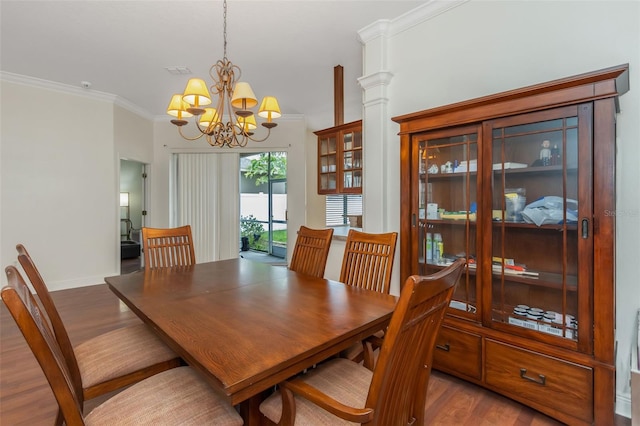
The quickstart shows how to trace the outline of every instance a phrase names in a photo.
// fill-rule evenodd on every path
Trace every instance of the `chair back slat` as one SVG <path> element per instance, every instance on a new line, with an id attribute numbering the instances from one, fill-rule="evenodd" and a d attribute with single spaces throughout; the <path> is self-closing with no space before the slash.
<path id="1" fill-rule="evenodd" d="M 50 325 L 56 340 L 57 344 L 63 355 L 75 391 L 78 395 L 81 403 L 84 401 L 82 379 L 77 360 L 70 338 L 45 282 L 28 251 L 21 243 L 16 246 L 18 254 L 18 260 L 28 278 L 36 292 L 42 308 L 43 317 L 47 320 Z"/>
<path id="2" fill-rule="evenodd" d="M 312 229 L 301 225 L 298 233 L 289 269 L 298 272 L 308 275 L 320 278 L 324 277 L 325 269 L 333 232 L 333 228 L 321 229 Z"/>
<path id="3" fill-rule="evenodd" d="M 400 297 L 386 333 L 373 376 L 366 404 L 367 407 L 375 407 L 375 419 L 372 424 L 382 426 L 393 424 L 424 424 L 424 408 L 426 403 L 427 387 L 431 371 L 431 366 L 436 339 L 446 310 L 453 294 L 454 289 L 464 269 L 465 259 L 459 259 L 450 266 L 430 276 L 412 276 L 407 279 L 402 289 Z"/>
<path id="4" fill-rule="evenodd" d="M 4 303 L 13 318 L 42 369 L 52 389 L 57 402 L 67 425 L 84 425 L 81 408 L 82 404 L 81 397 L 74 388 L 73 382 L 63 354 L 52 332 L 42 314 L 34 298 L 21 275 L 14 266 L 10 266 L 5 269 L 9 284 L 2 289 L 1 295 Z"/>
<path id="5" fill-rule="evenodd" d="M 390 283 L 397 238 L 397 232 L 374 234 L 350 230 L 346 242 L 340 277 L 340 281 L 346 284 L 360 287 L 388 294 L 390 290 Z"/>
<path id="6" fill-rule="evenodd" d="M 194 247 L 190 224 L 185 226 L 174 228 L 154 228 L 142 227 L 143 248 L 145 263 L 145 270 L 167 267 L 178 266 L 187 266 L 195 264 L 195 258 Z"/>

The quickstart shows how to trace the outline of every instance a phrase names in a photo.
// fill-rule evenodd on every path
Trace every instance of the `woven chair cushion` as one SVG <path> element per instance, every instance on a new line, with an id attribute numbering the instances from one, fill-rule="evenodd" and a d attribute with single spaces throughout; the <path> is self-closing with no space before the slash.
<path id="1" fill-rule="evenodd" d="M 167 346 L 143 323 L 114 330 L 98 336 L 80 344 L 74 349 L 83 383 L 83 388 L 87 388 L 111 379 L 125 375 L 160 362 L 166 361 L 179 357 Z"/>
<path id="2" fill-rule="evenodd" d="M 373 373 L 361 365 L 343 358 L 336 358 L 325 363 L 301 377 L 303 381 L 345 405 L 364 409 Z M 356 423 L 346 421 L 341 419 L 303 398 L 296 396 L 296 409 L 295 426 L 337 425 L 355 425 Z M 260 411 L 275 424 L 280 420 L 282 409 L 281 397 L 280 392 L 276 392 L 265 400 L 260 406 Z"/>
<path id="3" fill-rule="evenodd" d="M 244 424 L 242 418 L 234 408 L 215 393 L 207 383 L 193 370 L 189 367 L 178 367 L 158 374 L 144 380 L 117 394 L 93 410 L 85 419 L 85 425 L 103 425 L 107 426 L 120 425 L 194 425 L 201 426 L 207 424 L 220 426 Z"/>

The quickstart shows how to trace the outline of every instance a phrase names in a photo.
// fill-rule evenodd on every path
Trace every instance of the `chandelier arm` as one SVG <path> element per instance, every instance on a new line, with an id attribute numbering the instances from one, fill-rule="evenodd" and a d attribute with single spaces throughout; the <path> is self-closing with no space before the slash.
<path id="1" fill-rule="evenodd" d="M 268 129 L 267 127 L 267 134 L 261 139 L 253 138 L 251 135 L 247 135 L 247 138 L 252 141 L 255 142 L 262 142 L 266 140 L 269 137 L 271 129 Z"/>
<path id="2" fill-rule="evenodd" d="M 184 134 L 182 130 L 182 127 L 178 127 L 179 135 L 180 133 L 181 137 L 189 141 L 194 141 L 199 139 L 203 136 L 206 134 L 200 130 L 201 134 L 193 137 L 190 137 Z M 197 124 L 195 125 L 199 127 Z"/>

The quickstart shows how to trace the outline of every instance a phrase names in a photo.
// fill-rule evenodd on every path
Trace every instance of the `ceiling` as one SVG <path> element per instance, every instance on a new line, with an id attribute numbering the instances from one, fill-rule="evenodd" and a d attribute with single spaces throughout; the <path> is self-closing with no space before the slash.
<path id="1" fill-rule="evenodd" d="M 148 0 L 126 1 L 109 0 L 95 1 L 86 0 L 60 1 L 0 0 L 0 63 L 2 71 L 79 87 L 84 80 L 91 83 L 90 90 L 117 95 L 153 116 L 163 116 L 172 93 L 182 93 L 189 75 L 170 75 L 165 67 L 186 66 L 197 76 L 209 81 L 209 67 L 223 56 L 223 1 Z M 270 1 L 228 0 L 227 21 L 227 57 L 242 69 L 242 80 L 249 82 L 257 96 L 276 95 L 283 114 L 304 114 L 312 131 L 333 126 L 333 67 L 338 64 L 344 66 L 345 122 L 361 119 L 361 91 L 356 79 L 362 75 L 362 48 L 356 32 L 379 19 L 394 19 L 426 1 L 336 0 L 302 0 Z"/>

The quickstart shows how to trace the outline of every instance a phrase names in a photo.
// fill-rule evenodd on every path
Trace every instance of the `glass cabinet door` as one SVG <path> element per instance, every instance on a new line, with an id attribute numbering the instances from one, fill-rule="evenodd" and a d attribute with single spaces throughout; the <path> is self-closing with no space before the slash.
<path id="1" fill-rule="evenodd" d="M 320 171 L 319 176 L 319 190 L 336 190 L 338 172 L 337 167 L 337 148 L 335 135 L 320 138 L 319 145 L 319 167 Z"/>
<path id="2" fill-rule="evenodd" d="M 588 341 L 590 309 L 580 309 L 580 287 L 579 278 L 581 270 L 589 276 L 590 261 L 580 264 L 579 259 L 589 260 L 590 226 L 587 218 L 583 230 L 582 219 L 591 217 L 589 202 L 579 206 L 576 200 L 591 192 L 580 185 L 589 185 L 586 178 L 579 182 L 578 164 L 580 163 L 580 175 L 590 176 L 590 143 L 578 143 L 581 123 L 589 121 L 590 111 L 574 106 L 493 121 L 486 124 L 485 135 L 491 135 L 492 143 L 488 145 L 491 160 L 492 232 L 490 238 L 491 250 L 491 304 L 490 323 L 495 327 L 509 327 L 509 331 L 541 339 L 556 339 L 558 344 L 576 348 L 581 335 L 583 343 Z M 580 319 L 578 312 L 585 312 Z"/>
<path id="3" fill-rule="evenodd" d="M 426 275 L 431 274 L 445 267 L 460 257 L 466 258 L 469 266 L 458 283 L 450 305 L 449 314 L 474 319 L 479 313 L 479 284 L 476 278 L 477 238 L 478 198 L 478 138 L 477 127 L 473 126 L 452 131 L 428 133 L 417 135 L 418 140 L 414 143 L 415 155 L 419 162 L 418 175 L 414 178 L 417 183 L 417 192 L 418 238 L 418 247 L 415 247 L 419 274 Z"/>
<path id="4" fill-rule="evenodd" d="M 360 130 L 344 132 L 343 137 L 343 188 L 345 192 L 360 192 L 362 185 L 362 134 Z"/>

